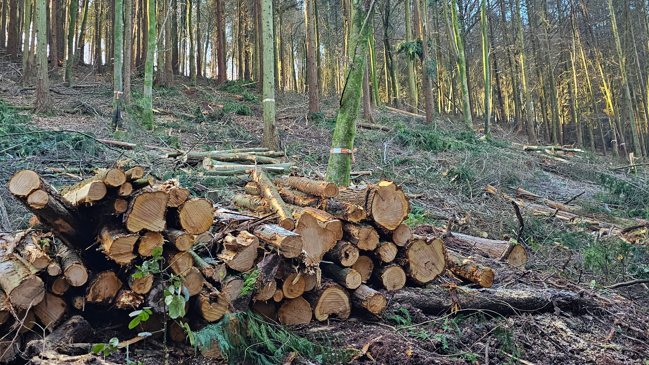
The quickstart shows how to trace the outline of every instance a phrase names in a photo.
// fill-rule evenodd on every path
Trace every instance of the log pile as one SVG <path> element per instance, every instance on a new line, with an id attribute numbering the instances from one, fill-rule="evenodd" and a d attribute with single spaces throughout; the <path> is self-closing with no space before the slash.
<path id="1" fill-rule="evenodd" d="M 57 190 L 32 170 L 21 170 L 9 182 L 9 191 L 34 214 L 38 225 L 18 235 L 0 235 L 0 322 L 0 336 L 17 329 L 8 324 L 18 321 L 10 313 L 23 313 L 23 326 L 34 326 L 36 322 L 52 330 L 69 314 L 83 312 L 88 306 L 102 310 L 134 310 L 149 306 L 154 314 L 165 314 L 165 296 L 169 275 L 178 275 L 182 281 L 182 293 L 188 297 L 186 315 L 191 324 L 217 322 L 226 313 L 252 308 L 267 313 L 283 324 L 303 324 L 313 320 L 323 321 L 331 317 L 348 318 L 353 310 L 379 315 L 386 305 L 385 292 L 402 289 L 406 285 L 420 286 L 430 283 L 446 272 L 483 287 L 489 287 L 494 279 L 494 271 L 449 248 L 440 237 L 415 235 L 404 221 L 410 210 L 409 200 L 399 186 L 389 181 L 345 188 L 329 183 L 296 176 L 271 178 L 261 166 L 252 170 L 244 193 L 237 193 L 233 200 L 240 212 L 220 207 L 205 199 L 194 197 L 174 180 L 158 182 L 146 177 L 143 169 L 136 167 L 126 171 L 115 168 L 100 170 L 96 175 L 77 184 Z M 160 272 L 144 269 L 161 259 Z M 220 154 L 186 155 L 191 161 Z M 496 245 L 482 248 L 491 253 L 505 248 Z"/>

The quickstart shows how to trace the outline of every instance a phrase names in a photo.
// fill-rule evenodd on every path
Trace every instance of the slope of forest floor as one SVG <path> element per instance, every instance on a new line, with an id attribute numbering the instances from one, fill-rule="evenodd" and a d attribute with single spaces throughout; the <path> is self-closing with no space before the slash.
<path id="1" fill-rule="evenodd" d="M 316 323 L 293 329 L 294 333 L 330 350 L 310 358 L 299 353 L 293 363 L 459 364 L 463 363 L 584 364 L 649 364 L 649 288 L 644 284 L 607 289 L 611 284 L 649 277 L 649 258 L 646 233 L 632 245 L 615 238 L 601 238 L 552 217 L 541 217 L 527 212 L 523 236 L 532 250 L 527 267 L 495 280 L 494 286 L 549 288 L 587 293 L 616 304 L 597 311 L 530 313 L 502 316 L 484 311 L 448 313 L 428 313 L 390 299 L 382 319 L 354 313 L 351 320 Z M 411 199 L 412 209 L 407 222 L 413 226 L 445 226 L 449 217 L 455 219 L 454 231 L 498 239 L 517 236 L 518 224 L 510 202 L 484 193 L 487 184 L 514 196 L 518 187 L 557 201 L 565 201 L 583 192 L 576 200 L 583 216 L 612 223 L 619 219 L 647 219 L 649 199 L 646 170 L 641 169 L 634 175 L 627 170 L 614 168 L 628 163 L 588 152 L 577 153 L 566 162 L 523 150 L 524 137 L 511 126 L 494 126 L 493 139 L 465 129 L 457 116 L 438 116 L 433 125 L 423 125 L 423 119 L 410 117 L 379 107 L 372 110 L 377 123 L 391 130 L 357 129 L 354 171 L 372 171 L 372 176 L 360 176 L 354 181 L 389 179 L 401 184 Z M 141 78 L 134 81 L 132 102 L 124 112 L 124 119 L 118 131 L 111 126 L 112 88 L 109 78 L 82 68 L 76 71 L 87 76 L 70 89 L 55 81 L 52 86 L 55 109 L 51 115 L 32 115 L 35 89 L 21 87 L 16 80 L 3 79 L 0 88 L 0 206 L 4 229 L 26 228 L 30 215 L 11 196 L 5 186 L 9 179 L 19 169 L 32 168 L 45 176 L 57 187 L 73 183 L 93 170 L 127 158 L 150 169 L 157 179 L 176 177 L 197 196 L 213 189 L 219 203 L 228 206 L 232 195 L 240 189 L 217 177 L 206 177 L 152 150 L 122 151 L 97 142 L 97 137 L 186 150 L 213 150 L 260 145 L 262 129 L 262 105 L 254 83 L 231 82 L 218 88 L 212 80 L 201 80 L 197 87 L 190 87 L 186 79 L 178 77 L 174 88 L 154 90 L 155 129 L 149 132 L 139 125 Z M 338 101 L 336 97 L 322 98 L 322 114 L 307 119 L 307 97 L 298 93 L 277 93 L 277 121 L 282 146 L 289 161 L 297 163 L 299 173 L 318 177 L 325 173 Z M 143 341 L 130 351 L 130 358 L 146 364 L 161 363 L 162 350 L 154 341 Z M 176 343 L 172 348 L 170 363 L 213 363 L 195 356 L 192 348 Z M 98 341 L 106 341 L 113 336 L 129 337 L 108 318 Z M 105 360 L 124 364 L 125 353 L 115 353 Z"/>

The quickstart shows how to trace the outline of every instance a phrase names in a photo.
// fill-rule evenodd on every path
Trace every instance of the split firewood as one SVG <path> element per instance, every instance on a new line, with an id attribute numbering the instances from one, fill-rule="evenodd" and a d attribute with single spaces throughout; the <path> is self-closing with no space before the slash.
<path id="1" fill-rule="evenodd" d="M 140 237 L 139 235 L 128 232 L 120 226 L 114 225 L 105 225 L 100 230 L 98 236 L 98 240 L 104 253 L 111 259 L 120 265 L 129 265 L 136 256 L 134 253 L 135 245 Z"/>
<path id="2" fill-rule="evenodd" d="M 184 273 L 181 281 L 182 285 L 186 288 L 188 292 L 190 297 L 191 297 L 199 293 L 203 287 L 204 283 L 204 278 L 199 269 L 195 267 L 192 267 Z"/>
<path id="3" fill-rule="evenodd" d="M 382 266 L 377 268 L 374 273 L 377 281 L 379 282 L 389 291 L 399 290 L 405 286 L 407 277 L 405 271 L 400 266 L 395 264 L 390 264 L 392 265 Z"/>
<path id="4" fill-rule="evenodd" d="M 164 238 L 162 234 L 158 232 L 145 232 L 140 238 L 138 248 L 138 254 L 144 257 L 150 257 L 154 249 L 158 247 L 162 247 L 164 243 Z"/>
<path id="5" fill-rule="evenodd" d="M 354 244 L 357 248 L 361 250 L 372 251 L 376 248 L 379 242 L 379 237 L 377 232 L 372 226 L 365 224 L 354 224 L 345 222 L 343 225 L 343 230 L 346 236 L 348 241 Z"/>
<path id="6" fill-rule="evenodd" d="M 49 256 L 44 252 L 39 245 L 39 237 L 33 234 L 28 234 L 23 237 L 21 242 L 18 246 L 18 251 L 23 258 L 36 269 L 39 270 L 46 268 L 49 264 L 51 260 Z"/>
<path id="7" fill-rule="evenodd" d="M 105 304 L 112 304 L 118 291 L 122 288 L 122 282 L 113 271 L 104 271 L 95 276 L 89 283 L 86 296 L 86 302 L 90 303 Z"/>
<path id="8" fill-rule="evenodd" d="M 228 310 L 228 306 L 230 302 L 224 292 L 214 295 L 211 294 L 206 291 L 202 291 L 196 298 L 196 307 L 202 318 L 209 322 L 219 321 Z"/>
<path id="9" fill-rule="evenodd" d="M 400 187 L 393 182 L 384 180 L 375 185 L 359 186 L 354 186 L 344 189 L 340 189 L 339 193 L 336 199 L 354 204 L 363 207 L 367 213 L 367 217 L 371 219 L 379 226 L 387 230 L 395 230 L 403 221 L 407 216 L 410 210 L 409 200 Z"/>
<path id="10" fill-rule="evenodd" d="M 594 308 L 598 306 L 595 300 L 582 292 L 578 293 L 569 292 L 552 289 L 505 289 L 501 288 L 495 289 L 472 289 L 464 288 L 458 290 L 435 286 L 425 288 L 397 291 L 392 296 L 393 301 L 404 304 L 409 304 L 427 314 L 439 315 L 440 312 L 457 308 L 465 310 L 487 310 L 503 315 L 534 312 L 552 312 L 558 308 L 562 310 L 577 313 L 583 310 Z M 451 295 L 450 290 L 454 290 L 456 292 Z"/>
<path id="11" fill-rule="evenodd" d="M 193 267 L 194 263 L 193 256 L 187 251 L 178 251 L 174 248 L 166 247 L 163 254 L 166 260 L 166 264 L 170 267 L 174 274 L 179 275 L 186 273 L 189 269 Z"/>
<path id="12" fill-rule="evenodd" d="M 128 210 L 124 213 L 123 220 L 126 229 L 135 233 L 145 230 L 156 232 L 161 232 L 165 230 L 167 223 L 165 217 L 169 196 L 166 192 L 156 191 L 148 187 L 142 189 L 135 193 L 129 204 Z"/>
<path id="13" fill-rule="evenodd" d="M 353 269 L 357 271 L 361 275 L 361 279 L 364 283 L 368 281 L 371 277 L 372 273 L 374 269 L 374 263 L 372 259 L 368 256 L 360 255 L 356 261 L 352 266 Z"/>
<path id="14" fill-rule="evenodd" d="M 315 267 L 322 259 L 325 253 L 332 249 L 335 246 L 336 242 L 334 233 L 326 228 L 323 224 L 309 213 L 304 213 L 299 219 L 295 228 L 295 232 L 301 236 L 303 244 L 302 249 L 305 253 L 306 257 L 304 261 L 307 267 Z"/>
<path id="15" fill-rule="evenodd" d="M 142 277 L 136 277 L 132 276 L 138 271 L 135 271 L 130 273 L 128 277 L 128 283 L 129 287 L 134 293 L 139 294 L 146 294 L 150 292 L 153 286 L 154 282 L 154 277 L 152 273 L 147 273 Z"/>
<path id="16" fill-rule="evenodd" d="M 278 311 L 278 316 L 280 324 L 288 325 L 307 324 L 311 321 L 312 315 L 312 310 L 308 301 L 302 297 L 299 297 L 285 301 Z"/>
<path id="17" fill-rule="evenodd" d="M 447 251 L 447 268 L 454 274 L 477 284 L 483 287 L 488 288 L 492 286 L 495 274 L 491 268 L 485 267 L 472 261 L 468 258 L 461 256 L 453 251 Z"/>
<path id="18" fill-rule="evenodd" d="M 310 302 L 313 309 L 313 315 L 315 319 L 322 322 L 327 320 L 332 313 L 341 319 L 348 319 L 351 313 L 351 300 L 349 295 L 345 289 L 339 285 L 332 282 L 328 282 L 323 284 L 322 288 L 307 296 L 307 298 Z"/>
<path id="19" fill-rule="evenodd" d="M 230 268 L 236 271 L 243 272 L 250 270 L 252 268 L 257 257 L 257 249 L 259 246 L 259 239 L 254 235 L 246 231 L 242 231 L 235 237 L 229 234 L 224 239 L 224 248 L 218 257 L 222 261 Z"/>
<path id="20" fill-rule="evenodd" d="M 288 230 L 273 224 L 264 224 L 256 227 L 253 231 L 254 235 L 264 242 L 271 245 L 279 250 L 282 255 L 287 258 L 295 258 L 301 254 L 303 247 L 303 238 L 297 233 Z"/>
<path id="21" fill-rule="evenodd" d="M 472 247 L 489 255 L 490 258 L 499 259 L 507 251 L 510 245 L 510 241 L 499 240 L 495 240 L 477 237 L 467 235 L 453 232 L 451 237 L 444 238 L 445 243 L 451 247 L 457 246 Z M 516 244 L 506 258 L 509 263 L 517 267 L 524 266 L 527 262 L 527 252 L 523 245 Z"/>
<path id="22" fill-rule="evenodd" d="M 114 304 L 117 309 L 128 310 L 135 310 L 139 308 L 143 305 L 144 301 L 144 295 L 136 293 L 130 290 L 121 290 L 116 294 L 115 304 Z"/>
<path id="23" fill-rule="evenodd" d="M 70 285 L 67 280 L 62 276 L 58 276 L 60 277 L 56 277 L 48 286 L 48 289 L 51 293 L 55 295 L 60 296 L 66 293 L 69 289 Z"/>
<path id="24" fill-rule="evenodd" d="M 379 228 L 377 230 L 383 239 L 392 242 L 396 245 L 400 247 L 405 246 L 412 237 L 411 227 L 406 224 L 402 223 L 395 229 L 391 231 Z"/>
<path id="25" fill-rule="evenodd" d="M 266 199 L 272 211 L 277 213 L 280 219 L 279 226 L 280 226 L 288 230 L 293 230 L 295 226 L 291 213 L 267 174 L 262 169 L 255 169 L 252 174 L 252 178 L 259 186 L 261 191 L 261 195 Z"/>
<path id="26" fill-rule="evenodd" d="M 359 308 L 363 308 L 367 310 L 371 313 L 377 315 L 385 309 L 386 305 L 386 300 L 384 296 L 379 292 L 371 288 L 366 285 L 360 285 L 357 289 L 353 291 L 351 296 L 353 304 Z"/>
<path id="27" fill-rule="evenodd" d="M 326 276 L 331 278 L 337 282 L 341 285 L 348 289 L 355 289 L 359 287 L 362 282 L 362 278 L 360 273 L 352 268 L 343 268 L 334 264 L 322 263 L 321 266 L 322 273 Z"/>
<path id="28" fill-rule="evenodd" d="M 426 284 L 432 281 L 438 276 L 444 273 L 446 266 L 446 252 L 443 241 L 437 238 L 432 238 L 417 236 L 415 235 L 399 254 L 398 263 L 403 267 L 410 278 L 416 283 L 421 285 Z"/>
<path id="29" fill-rule="evenodd" d="M 295 273 L 290 273 L 284 280 L 282 285 L 282 289 L 284 298 L 289 299 L 293 299 L 301 296 L 305 291 L 305 287 L 306 285 L 305 280 L 302 276 Z"/>
<path id="30" fill-rule="evenodd" d="M 62 320 L 67 310 L 67 303 L 59 297 L 50 293 L 46 293 L 44 299 L 39 304 L 34 307 L 34 313 L 45 327 L 46 329 L 51 330 Z"/>
<path id="31" fill-rule="evenodd" d="M 187 251 L 193 247 L 194 243 L 194 236 L 184 231 L 171 228 L 168 228 L 164 233 L 165 236 L 168 242 L 174 246 L 178 251 Z"/>
<path id="32" fill-rule="evenodd" d="M 329 251 L 325 255 L 324 257 L 338 265 L 345 267 L 349 267 L 353 265 L 358 260 L 359 256 L 359 250 L 353 245 L 349 242 L 341 240 L 337 242 L 335 246 Z"/>
<path id="33" fill-rule="evenodd" d="M 276 185 L 284 185 L 308 194 L 326 198 L 332 198 L 337 196 L 339 190 L 336 184 L 334 183 L 324 181 L 314 180 L 304 177 L 297 177 L 294 176 L 290 177 L 282 177 L 274 180 Z"/>
<path id="34" fill-rule="evenodd" d="M 388 263 L 392 262 L 395 258 L 398 252 L 397 247 L 394 243 L 385 241 L 379 243 L 376 248 L 373 252 L 375 257 L 379 260 L 384 263 Z"/>
<path id="35" fill-rule="evenodd" d="M 201 198 L 192 198 L 179 205 L 177 210 L 170 210 L 170 214 L 169 223 L 173 222 L 175 226 L 191 234 L 200 234 L 207 231 L 211 226 L 214 220 L 214 216 L 212 204 L 209 200 Z"/>
<path id="36" fill-rule="evenodd" d="M 131 168 L 125 172 L 125 175 L 128 181 L 137 180 L 143 178 L 145 174 L 145 169 L 139 166 L 134 166 L 136 167 Z"/>
<path id="37" fill-rule="evenodd" d="M 61 264 L 61 269 L 63 269 L 63 274 L 70 285 L 75 286 L 81 286 L 88 281 L 88 270 L 79 256 L 76 251 L 61 243 L 58 248 L 56 255 L 58 257 Z"/>
<path id="38" fill-rule="evenodd" d="M 0 264 L 0 286 L 8 298 L 10 303 L 18 309 L 26 309 L 34 306 L 38 304 L 43 300 L 45 293 L 45 286 L 41 278 L 37 276 L 21 261 L 16 258 L 11 256 L 5 258 Z"/>

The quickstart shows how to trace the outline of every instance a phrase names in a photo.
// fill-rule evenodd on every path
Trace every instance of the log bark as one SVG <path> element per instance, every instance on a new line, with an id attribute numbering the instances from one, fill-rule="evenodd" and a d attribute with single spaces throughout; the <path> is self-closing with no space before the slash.
<path id="1" fill-rule="evenodd" d="M 371 288 L 366 285 L 362 285 L 352 292 L 352 303 L 359 308 L 363 308 L 367 310 L 371 313 L 377 315 L 385 309 L 386 305 L 386 299 L 384 295 L 377 291 Z"/>
<path id="2" fill-rule="evenodd" d="M 257 249 L 259 246 L 259 239 L 255 236 L 246 231 L 242 231 L 235 237 L 229 234 L 224 239 L 224 247 L 219 257 L 228 267 L 236 271 L 245 272 L 252 268 L 257 258 Z"/>
<path id="3" fill-rule="evenodd" d="M 486 253 L 490 258 L 499 259 L 506 252 L 510 245 L 509 241 L 499 240 L 494 240 L 471 236 L 454 232 L 451 237 L 444 237 L 445 244 L 451 247 L 471 247 L 477 250 Z M 515 245 L 512 250 L 506 258 L 509 263 L 517 267 L 524 266 L 527 262 L 527 253 L 525 248 L 521 245 Z"/>
<path id="4" fill-rule="evenodd" d="M 288 186 L 301 192 L 326 198 L 332 198 L 337 196 L 339 190 L 336 184 L 330 182 L 315 180 L 304 177 L 284 177 L 276 179 L 274 184 Z"/>
<path id="5" fill-rule="evenodd" d="M 377 246 L 379 242 L 379 237 L 377 231 L 372 226 L 365 224 L 354 224 L 345 222 L 343 225 L 343 230 L 348 241 L 354 244 L 358 249 L 368 251 L 373 251 Z"/>
<path id="6" fill-rule="evenodd" d="M 352 266 L 352 268 L 360 273 L 362 282 L 367 282 L 371 277 L 372 273 L 374 269 L 374 263 L 372 259 L 368 256 L 360 255 L 357 260 Z"/>
<path id="7" fill-rule="evenodd" d="M 271 212 L 270 206 L 268 204 L 264 199 L 258 196 L 251 195 L 245 194 L 236 194 L 233 198 L 233 203 L 238 206 L 242 207 L 255 212 L 261 212 L 266 213 Z"/>
<path id="8" fill-rule="evenodd" d="M 98 236 L 98 240 L 104 253 L 111 259 L 122 266 L 129 265 L 136 256 L 134 253 L 135 246 L 140 236 L 126 231 L 122 227 L 105 225 L 106 226 L 101 227 Z"/>
<path id="9" fill-rule="evenodd" d="M 399 254 L 398 263 L 403 267 L 410 278 L 416 283 L 420 285 L 426 284 L 434 280 L 438 276 L 444 273 L 446 266 L 446 251 L 442 239 L 423 237 L 419 236 L 415 236 L 404 248 Z"/>
<path id="10" fill-rule="evenodd" d="M 322 223 L 309 213 L 304 213 L 299 219 L 295 228 L 295 232 L 301 236 L 303 244 L 302 249 L 305 253 L 306 256 L 303 261 L 308 268 L 317 267 L 325 254 L 335 246 L 336 242 L 334 233 L 326 228 Z"/>
<path id="11" fill-rule="evenodd" d="M 454 308 L 465 310 L 488 310 L 504 315 L 534 312 L 550 312 L 558 308 L 565 311 L 570 311 L 577 314 L 581 313 L 586 309 L 593 309 L 598 307 L 597 303 L 582 292 L 576 293 L 550 289 L 476 289 L 478 290 L 464 288 L 451 295 L 450 289 L 437 286 L 426 288 L 416 288 L 398 291 L 391 296 L 391 300 L 403 304 L 409 304 L 421 310 L 425 313 L 437 315 L 441 312 L 450 310 Z"/>
<path id="12" fill-rule="evenodd" d="M 63 244 L 58 246 L 57 255 L 59 259 L 63 273 L 66 279 L 71 286 L 78 287 L 84 285 L 88 279 L 88 272 L 86 267 L 77 252 Z"/>
<path id="13" fill-rule="evenodd" d="M 116 295 L 122 286 L 122 282 L 113 271 L 104 271 L 95 276 L 90 282 L 87 289 L 86 302 L 91 303 L 103 304 L 105 305 L 112 304 Z"/>
<path id="14" fill-rule="evenodd" d="M 327 276 L 337 282 L 341 285 L 348 289 L 355 289 L 359 287 L 362 282 L 362 278 L 360 273 L 352 268 L 343 268 L 333 264 L 322 263 L 321 268 L 323 275 Z"/>
<path id="15" fill-rule="evenodd" d="M 222 263 L 220 264 L 211 264 L 206 261 L 202 258 L 194 251 L 190 249 L 189 253 L 193 256 L 194 264 L 197 268 L 199 268 L 204 277 L 213 281 L 219 283 L 226 277 L 227 273 L 227 265 Z"/>
<path id="16" fill-rule="evenodd" d="M 298 297 L 296 298 L 285 301 L 278 311 L 278 316 L 280 324 L 288 325 L 307 324 L 311 321 L 312 315 L 312 310 L 310 305 L 307 300 L 302 297 Z"/>
<path id="17" fill-rule="evenodd" d="M 39 304 L 43 299 L 45 295 L 45 286 L 42 280 L 37 276 L 33 274 L 31 270 L 15 257 L 7 257 L 4 261 L 0 262 L 0 286 L 8 298 L 10 303 L 18 309 L 27 309 Z"/>
<path id="18" fill-rule="evenodd" d="M 304 207 L 315 207 L 319 206 L 321 202 L 321 198 L 298 191 L 285 186 L 281 186 L 276 188 L 277 189 L 281 197 L 286 204 L 299 206 Z"/>
<path id="19" fill-rule="evenodd" d="M 38 236 L 34 234 L 26 234 L 23 239 L 21 243 L 18 247 L 18 251 L 23 258 L 36 269 L 39 270 L 46 268 L 49 264 L 51 260 L 49 256 L 44 252 L 38 244 L 39 240 Z"/>
<path id="20" fill-rule="evenodd" d="M 391 181 L 384 180 L 375 185 L 361 186 L 352 186 L 345 189 L 341 189 L 336 199 L 342 201 L 348 202 L 363 207 L 367 213 L 367 217 L 373 220 L 376 225 L 386 230 L 395 230 L 403 221 L 407 216 L 410 210 L 409 200 L 400 187 Z"/>
<path id="21" fill-rule="evenodd" d="M 62 190 L 64 199 L 65 199 L 73 205 L 80 205 L 87 204 L 99 201 L 105 197 L 107 193 L 106 185 L 100 181 L 90 181 L 84 184 L 82 182 L 69 188 Z"/>
<path id="22" fill-rule="evenodd" d="M 321 209 L 335 217 L 344 221 L 357 223 L 367 218 L 367 214 L 364 208 L 360 206 L 347 202 L 341 201 L 331 198 L 321 201 Z"/>
<path id="23" fill-rule="evenodd" d="M 401 289 L 405 286 L 407 277 L 404 270 L 400 266 L 395 264 L 384 266 L 377 268 L 374 273 L 376 280 L 382 284 L 388 291 L 392 291 Z"/>
<path id="24" fill-rule="evenodd" d="M 395 258 L 397 254 L 397 247 L 394 243 L 385 241 L 387 242 L 380 242 L 377 247 L 374 251 L 374 255 L 379 261 L 384 263 L 388 263 L 392 262 Z"/>
<path id="25" fill-rule="evenodd" d="M 345 267 L 349 267 L 353 265 L 358 260 L 359 256 L 359 250 L 353 245 L 349 242 L 341 240 L 337 242 L 335 246 L 329 251 L 325 255 L 324 257 L 338 265 Z"/>
<path id="26" fill-rule="evenodd" d="M 277 213 L 280 219 L 279 226 L 288 230 L 292 230 L 295 228 L 295 224 L 292 218 L 292 215 L 282 198 L 267 174 L 262 169 L 255 169 L 252 174 L 252 178 L 259 186 L 261 191 L 261 195 L 266 199 L 272 211 Z"/>
<path id="27" fill-rule="evenodd" d="M 284 156 L 284 152 L 278 151 L 268 151 L 264 152 L 260 151 L 257 152 L 254 151 L 250 152 L 231 153 L 211 152 L 188 152 L 185 157 L 184 162 L 191 164 L 201 163 L 207 156 L 210 159 L 222 162 L 251 162 L 255 164 L 277 164 L 281 163 L 281 160 L 272 157 L 280 157 Z"/>
<path id="28" fill-rule="evenodd" d="M 163 233 L 169 243 L 175 247 L 179 251 L 188 251 L 193 247 L 194 243 L 194 236 L 184 231 L 170 228 Z"/>
<path id="29" fill-rule="evenodd" d="M 170 220 L 174 222 L 178 228 L 180 228 L 190 234 L 200 234 L 207 231 L 211 226 L 214 220 L 214 216 L 212 204 L 209 200 L 201 198 L 192 198 L 179 205 L 176 212 L 172 212 Z"/>
<path id="30" fill-rule="evenodd" d="M 138 248 L 138 254 L 144 257 L 150 257 L 154 249 L 158 247 L 162 247 L 164 243 L 164 238 L 162 234 L 158 232 L 145 232 L 140 238 Z"/>
<path id="31" fill-rule="evenodd" d="M 94 335 L 94 331 L 91 325 L 80 315 L 75 315 L 59 326 L 42 340 L 33 340 L 28 343 L 25 350 L 25 354 L 27 358 L 31 358 L 38 357 L 45 348 L 55 348 L 59 345 L 86 342 L 93 339 Z"/>
<path id="32" fill-rule="evenodd" d="M 156 232 L 161 232 L 165 230 L 167 222 L 165 217 L 169 196 L 166 192 L 156 191 L 151 188 L 144 188 L 137 192 L 130 202 L 128 210 L 124 213 L 123 220 L 126 229 L 135 233 L 145 230 Z"/>
<path id="33" fill-rule="evenodd" d="M 253 232 L 260 240 L 277 248 L 284 257 L 289 258 L 294 258 L 300 255 L 303 248 L 303 238 L 298 234 L 285 229 L 277 225 L 269 224 L 265 224 L 255 227 Z"/>
<path id="34" fill-rule="evenodd" d="M 4 324 L 10 317 L 11 316 L 10 311 L 10 307 L 8 304 L 8 299 L 4 291 L 0 290 L 0 325 Z"/>
<path id="35" fill-rule="evenodd" d="M 307 296 L 307 298 L 310 302 L 313 309 L 313 315 L 315 319 L 322 322 L 328 320 L 330 315 L 335 315 L 341 319 L 348 319 L 351 313 L 351 300 L 349 295 L 345 289 L 339 285 L 331 282 L 323 284 L 322 288 Z"/>
<path id="36" fill-rule="evenodd" d="M 293 299 L 301 296 L 305 291 L 305 287 L 306 285 L 305 280 L 301 274 L 298 278 L 298 274 L 292 273 L 285 277 L 282 285 L 282 289 L 284 298 L 289 299 Z"/>
<path id="37" fill-rule="evenodd" d="M 477 284 L 485 288 L 488 288 L 492 286 L 495 274 L 491 268 L 485 267 L 472 261 L 468 258 L 462 256 L 452 251 L 447 251 L 447 267 L 453 274 Z"/>
<path id="38" fill-rule="evenodd" d="M 44 299 L 37 305 L 33 309 L 34 313 L 47 330 L 53 330 L 56 326 L 63 318 L 67 310 L 67 303 L 61 298 L 50 293 L 46 293 Z"/>

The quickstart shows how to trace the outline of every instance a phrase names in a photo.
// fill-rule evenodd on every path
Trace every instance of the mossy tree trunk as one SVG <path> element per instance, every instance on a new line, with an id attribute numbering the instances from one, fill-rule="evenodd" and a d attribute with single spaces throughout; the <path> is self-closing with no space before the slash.
<path id="1" fill-rule="evenodd" d="M 279 150 L 279 144 L 278 135 L 275 122 L 275 96 L 274 92 L 275 88 L 275 82 L 274 71 L 275 73 L 274 51 L 273 47 L 264 47 L 262 56 L 264 59 L 263 63 L 264 67 L 263 72 L 263 111 L 264 127 L 261 146 L 275 151 Z M 272 0 L 261 0 L 262 20 L 262 30 L 263 42 L 269 45 L 273 45 L 273 5 Z"/>
<path id="2" fill-rule="evenodd" d="M 65 72 L 65 84 L 70 87 L 72 83 L 72 67 L 74 60 L 74 46 L 73 46 L 76 29 L 77 18 L 78 4 L 78 0 L 71 0 L 69 8 L 69 24 L 67 38 L 67 54 Z"/>
<path id="3" fill-rule="evenodd" d="M 47 113 L 51 111 L 52 105 L 52 99 L 49 89 L 50 85 L 48 73 L 47 44 L 47 37 L 46 0 L 36 0 L 36 13 L 37 51 L 36 55 L 37 77 L 36 102 L 35 107 L 36 112 L 41 113 Z"/>
<path id="4" fill-rule="evenodd" d="M 124 53 L 123 76 L 123 100 L 126 104 L 130 103 L 130 86 L 131 68 L 133 55 L 132 50 L 133 49 L 132 44 L 133 24 L 132 11 L 133 5 L 132 0 L 124 0 Z"/>
<path id="5" fill-rule="evenodd" d="M 192 6 L 193 8 L 192 0 L 187 0 L 187 9 L 186 18 L 187 30 L 189 45 L 188 44 L 189 50 L 189 67 L 190 85 L 195 87 L 196 83 L 196 64 L 195 49 L 193 28 L 192 15 Z"/>
<path id="6" fill-rule="evenodd" d="M 428 56 L 428 50 L 427 33 L 422 23 L 423 14 L 421 12 L 420 0 L 414 0 L 415 5 L 414 10 L 415 28 L 417 37 L 422 40 L 421 44 L 422 52 L 420 60 L 421 60 L 421 67 L 423 90 L 425 101 L 426 124 L 430 124 L 433 119 L 433 101 L 431 80 L 428 71 L 431 66 Z"/>
<path id="7" fill-rule="evenodd" d="M 528 138 L 528 142 L 531 144 L 536 144 L 537 140 L 535 129 L 534 116 L 532 104 L 531 94 L 527 84 L 529 79 L 527 68 L 527 57 L 524 43 L 523 26 L 521 17 L 520 0 L 516 0 L 516 13 L 515 15 L 517 23 L 517 31 L 519 47 L 519 52 L 521 72 L 521 84 L 523 91 L 523 95 L 525 99 L 525 121 L 526 131 Z"/>
<path id="8" fill-rule="evenodd" d="M 371 31 L 368 24 L 373 14 L 373 4 L 366 0 L 352 0 L 352 12 L 350 28 L 350 38 L 348 51 L 351 63 L 347 75 L 340 102 L 340 107 L 332 140 L 332 148 L 341 148 L 353 150 L 354 140 L 362 90 L 362 86 L 368 50 L 368 42 Z M 349 186 L 351 163 L 351 153 L 330 153 L 327 170 L 327 181 L 335 183 L 339 186 Z"/>
<path id="9" fill-rule="evenodd" d="M 143 96 L 144 101 L 143 122 L 144 127 L 148 129 L 153 129 L 154 121 L 153 122 L 152 99 L 153 71 L 156 43 L 156 13 L 155 0 L 146 0 L 146 10 L 148 14 L 147 54 L 146 52 L 145 70 Z"/>
<path id="10" fill-rule="evenodd" d="M 417 114 L 418 100 L 418 96 L 415 77 L 414 72 L 414 67 L 412 59 L 410 57 L 406 57 L 409 90 L 410 100 L 410 111 Z M 405 42 L 412 42 L 412 36 L 411 21 L 410 6 L 411 8 L 410 0 L 404 0 L 405 10 L 405 28 L 406 32 L 405 37 Z"/>

